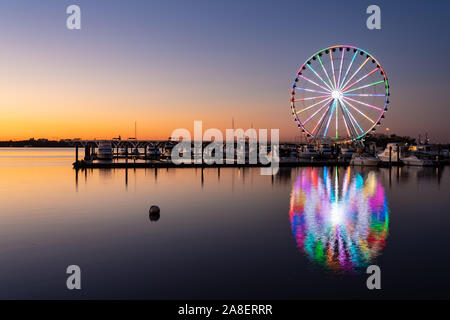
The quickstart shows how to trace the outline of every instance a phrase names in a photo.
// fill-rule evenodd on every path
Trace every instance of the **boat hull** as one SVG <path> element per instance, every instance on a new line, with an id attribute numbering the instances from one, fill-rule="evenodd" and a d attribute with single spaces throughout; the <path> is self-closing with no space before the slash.
<path id="1" fill-rule="evenodd" d="M 355 158 L 351 160 L 350 165 L 357 166 L 379 166 L 377 165 L 381 162 L 377 159 L 357 158 Z"/>
<path id="2" fill-rule="evenodd" d="M 426 159 L 410 158 L 406 158 L 402 159 L 403 163 L 408 166 L 433 166 L 434 164 L 435 163 L 431 160 Z"/>
<path id="3" fill-rule="evenodd" d="M 98 154 L 97 157 L 97 159 L 102 160 L 111 160 L 113 159 L 113 155 L 111 154 Z"/>

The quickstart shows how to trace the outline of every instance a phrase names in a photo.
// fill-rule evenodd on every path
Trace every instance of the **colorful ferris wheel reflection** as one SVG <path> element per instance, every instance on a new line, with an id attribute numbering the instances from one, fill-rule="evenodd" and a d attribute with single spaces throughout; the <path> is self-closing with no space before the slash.
<path id="1" fill-rule="evenodd" d="M 388 234 L 389 216 L 388 207 L 384 189 L 373 171 L 364 178 L 361 174 L 352 173 L 350 166 L 340 175 L 337 167 L 333 170 L 325 168 L 306 168 L 300 171 L 297 179 L 293 186 L 290 203 L 290 219 L 292 231 L 296 239 L 297 247 L 313 262 L 335 273 L 353 273 L 363 271 L 381 252 L 385 245 Z"/>

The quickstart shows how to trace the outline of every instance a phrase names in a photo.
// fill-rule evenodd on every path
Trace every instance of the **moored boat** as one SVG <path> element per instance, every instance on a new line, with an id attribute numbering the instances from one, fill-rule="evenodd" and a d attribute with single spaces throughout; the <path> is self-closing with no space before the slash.
<path id="1" fill-rule="evenodd" d="M 101 142 L 99 145 L 97 155 L 97 159 L 104 160 L 109 160 L 113 159 L 113 152 L 111 144 L 108 142 Z"/>
<path id="2" fill-rule="evenodd" d="M 174 148 L 175 144 L 173 143 L 167 143 L 163 146 L 162 151 L 162 156 L 163 156 L 167 158 L 171 158 L 172 150 Z M 181 152 L 180 155 L 181 156 L 182 156 Z"/>
<path id="3" fill-rule="evenodd" d="M 431 159 L 422 157 L 420 157 L 416 155 L 412 154 L 407 157 L 402 158 L 402 160 L 405 165 L 412 166 L 432 166 L 436 163 Z"/>
<path id="4" fill-rule="evenodd" d="M 311 145 L 303 145 L 305 146 L 300 146 L 299 149 L 298 153 L 300 158 L 305 159 L 309 159 L 316 158 L 319 156 L 319 152 Z"/>
<path id="5" fill-rule="evenodd" d="M 160 157 L 161 153 L 159 149 L 156 145 L 152 144 L 151 144 L 147 146 L 148 157 L 149 157 L 153 159 Z"/>
<path id="6" fill-rule="evenodd" d="M 388 143 L 385 149 L 385 150 L 380 153 L 377 154 L 377 157 L 383 162 L 394 162 L 401 161 L 401 155 L 400 144 L 398 143 Z M 400 154 L 397 153 L 400 152 Z"/>
<path id="7" fill-rule="evenodd" d="M 351 158 L 350 165 L 357 166 L 377 166 L 380 162 L 380 160 L 374 156 L 364 153 L 360 154 L 358 153 L 354 153 Z"/>

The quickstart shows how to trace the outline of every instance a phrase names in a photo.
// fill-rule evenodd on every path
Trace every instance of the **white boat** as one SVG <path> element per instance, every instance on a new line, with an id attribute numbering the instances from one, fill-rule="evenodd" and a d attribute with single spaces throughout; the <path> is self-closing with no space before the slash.
<path id="1" fill-rule="evenodd" d="M 126 149 L 122 147 L 123 148 L 120 148 L 119 154 L 121 155 L 125 155 L 126 153 Z"/>
<path id="2" fill-rule="evenodd" d="M 107 142 L 103 142 L 99 144 L 97 155 L 97 159 L 104 160 L 109 160 L 113 159 L 113 152 L 111 144 Z"/>
<path id="3" fill-rule="evenodd" d="M 379 159 L 369 154 L 362 154 L 354 153 L 351 158 L 350 165 L 355 166 L 376 166 L 380 163 Z"/>
<path id="4" fill-rule="evenodd" d="M 308 145 L 304 145 L 306 146 L 301 146 L 299 147 L 299 151 L 298 153 L 300 158 L 307 159 L 316 158 L 319 156 L 319 152 L 313 147 L 315 146 Z"/>
<path id="5" fill-rule="evenodd" d="M 432 166 L 434 163 L 434 161 L 430 159 L 422 158 L 417 157 L 419 156 L 414 155 L 410 155 L 410 156 L 402 158 L 402 160 L 405 165 L 412 166 Z"/>
<path id="6" fill-rule="evenodd" d="M 150 144 L 147 149 L 148 155 L 151 158 L 158 158 L 161 154 L 161 153 L 159 149 L 156 145 Z"/>
<path id="7" fill-rule="evenodd" d="M 377 157 L 383 162 L 389 162 L 389 161 L 393 162 L 397 162 L 398 159 L 402 161 L 401 155 L 400 144 L 398 143 L 388 143 L 385 149 L 385 150 L 380 153 L 377 154 Z M 400 150 L 400 154 L 398 157 L 397 153 L 399 149 Z M 391 151 L 391 157 L 389 157 L 390 149 Z"/>
<path id="8" fill-rule="evenodd" d="M 125 156 L 131 156 L 135 155 L 135 156 L 140 154 L 137 148 L 134 148 L 134 151 L 132 147 L 122 147 L 119 152 L 120 155 Z"/>

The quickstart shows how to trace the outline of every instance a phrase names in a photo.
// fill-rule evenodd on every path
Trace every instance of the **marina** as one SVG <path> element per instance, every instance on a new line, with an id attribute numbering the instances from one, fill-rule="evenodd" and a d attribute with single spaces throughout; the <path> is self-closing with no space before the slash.
<path id="1" fill-rule="evenodd" d="M 331 317 L 348 314 L 360 320 L 367 314 L 355 312 L 355 300 L 386 313 L 380 302 L 391 300 L 450 299 L 450 256 L 445 249 L 450 246 L 450 149 L 448 72 L 450 63 L 446 57 L 450 19 L 450 0 L 435 7 L 430 1 L 381 1 L 370 5 L 355 1 L 144 1 L 96 0 L 60 1 L 2 0 L 3 64 L 0 131 L 0 266 L 0 300 L 99 301 L 102 315 L 109 309 L 117 315 L 119 301 L 128 317 L 142 306 L 146 315 L 185 319 L 248 318 L 259 315 L 277 319 L 300 317 L 304 308 L 324 316 L 320 306 L 339 304 L 339 308 L 326 308 Z"/>
<path id="2" fill-rule="evenodd" d="M 403 146 L 398 143 L 388 143 L 383 150 L 367 148 L 342 147 L 330 145 L 324 145 L 281 143 L 278 149 L 278 163 L 280 167 L 323 166 L 346 166 L 350 165 L 359 166 L 380 167 L 401 166 L 405 165 L 412 166 L 427 166 L 436 167 L 450 164 L 450 157 L 447 149 L 443 149 L 439 146 L 426 145 Z M 238 161 L 239 145 L 235 143 L 234 150 L 235 157 L 231 160 L 227 158 L 213 163 L 208 162 L 200 155 L 197 160 L 195 150 L 191 154 L 192 160 L 188 163 L 174 164 L 171 159 L 171 151 L 178 142 L 170 141 L 142 140 L 115 140 L 94 140 L 78 141 L 74 143 L 75 157 L 74 168 L 80 169 L 85 168 L 185 168 L 194 167 L 261 167 L 271 165 L 248 161 L 250 152 L 247 143 L 242 151 L 244 162 Z M 207 145 L 211 142 L 202 142 L 202 151 Z M 84 157 L 79 157 L 80 149 L 84 150 Z M 227 150 L 223 148 L 223 156 Z M 260 150 L 254 150 L 258 155 Z"/>

